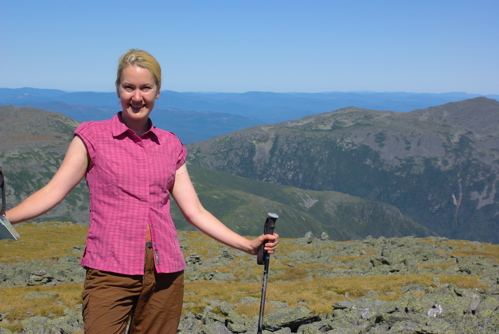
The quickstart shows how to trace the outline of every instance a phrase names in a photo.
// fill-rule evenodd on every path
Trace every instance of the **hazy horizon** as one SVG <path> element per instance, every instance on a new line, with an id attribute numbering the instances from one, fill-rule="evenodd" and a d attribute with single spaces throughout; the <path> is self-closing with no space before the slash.
<path id="1" fill-rule="evenodd" d="M 334 91 L 312 92 L 303 92 L 299 91 L 291 92 L 257 91 L 230 92 L 220 91 L 180 91 L 168 89 L 161 89 L 161 92 L 169 91 L 179 93 L 208 94 L 234 94 L 257 93 L 286 94 L 331 94 L 335 93 L 344 94 L 352 93 L 353 94 L 432 94 L 436 95 L 455 94 L 480 95 L 481 96 L 499 96 L 499 94 L 493 94 L 472 93 L 460 91 L 447 91 L 435 93 L 436 92 L 421 92 L 399 91 Z M 92 90 L 94 91 L 86 90 L 88 91 L 80 90 L 68 90 L 53 88 L 24 87 L 0 87 L 0 89 L 26 89 L 49 90 L 55 90 L 62 91 L 66 93 L 115 93 L 115 91 L 100 91 Z"/>

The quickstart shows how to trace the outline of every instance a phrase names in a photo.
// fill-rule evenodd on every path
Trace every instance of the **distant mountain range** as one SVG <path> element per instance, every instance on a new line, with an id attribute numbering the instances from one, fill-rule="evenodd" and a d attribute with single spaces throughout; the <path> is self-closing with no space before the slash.
<path id="1" fill-rule="evenodd" d="M 293 120 L 307 116 L 353 106 L 361 108 L 405 112 L 478 97 L 478 94 L 454 93 L 431 94 L 425 93 L 385 92 L 381 93 L 369 92 L 288 93 L 257 92 L 237 93 L 184 93 L 165 90 L 157 102 L 152 118 L 156 126 L 176 133 L 185 144 L 209 139 L 213 137 L 253 126 Z M 89 92 L 67 92 L 59 90 L 27 88 L 12 89 L 0 88 L 0 105 L 28 106 L 45 110 L 59 112 L 77 121 L 100 120 L 109 118 L 118 111 L 119 105 L 116 93 L 112 92 L 103 93 Z M 498 100 L 499 95 L 486 95 L 486 97 Z"/>
<path id="2" fill-rule="evenodd" d="M 480 97 L 404 112 L 349 107 L 274 124 L 260 124 L 202 141 L 193 141 L 188 144 L 190 169 L 200 196 L 208 208 L 241 233 L 260 234 L 262 211 L 276 211 L 283 217 L 287 227 L 284 236 L 297 237 L 306 231 L 317 233 L 327 232 L 333 239 L 344 240 L 374 236 L 425 236 L 435 234 L 457 239 L 499 242 L 499 210 L 496 191 L 499 159 L 499 102 L 494 99 Z M 0 159 L 8 178 L 8 194 L 10 203 L 16 203 L 49 180 L 56 169 L 78 122 L 60 114 L 24 107 L 0 106 Z M 81 184 L 64 203 L 43 218 L 84 222 L 87 208 L 85 187 Z M 198 122 L 189 124 L 194 131 L 200 131 L 207 123 L 201 115 Z M 180 228 L 189 228 L 175 208 L 176 222 Z M 152 120 L 157 124 L 161 113 L 156 110 Z M 219 131 L 221 122 L 215 118 L 213 122 Z M 107 119 L 115 112 L 110 110 Z M 202 115 L 201 111 L 190 111 Z"/>

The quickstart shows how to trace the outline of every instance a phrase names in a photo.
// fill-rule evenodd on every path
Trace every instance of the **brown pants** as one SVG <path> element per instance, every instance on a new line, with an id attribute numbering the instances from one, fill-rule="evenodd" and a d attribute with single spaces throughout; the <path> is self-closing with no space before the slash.
<path id="1" fill-rule="evenodd" d="M 146 248 L 145 275 L 123 275 L 91 269 L 87 270 L 83 293 L 83 306 L 82 310 L 84 322 L 85 334 L 92 334 L 103 333 L 108 334 L 124 334 L 130 319 L 129 333 L 153 333 L 170 334 L 177 333 L 183 304 L 184 276 L 183 271 L 169 274 L 158 274 L 155 270 L 153 259 L 152 249 Z"/>

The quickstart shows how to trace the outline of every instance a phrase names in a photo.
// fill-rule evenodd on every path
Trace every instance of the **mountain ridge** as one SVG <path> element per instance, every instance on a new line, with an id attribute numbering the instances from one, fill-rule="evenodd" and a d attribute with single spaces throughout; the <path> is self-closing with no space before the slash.
<path id="1" fill-rule="evenodd" d="M 175 132 L 184 143 L 200 141 L 255 125 L 270 124 L 297 119 L 307 116 L 353 106 L 366 109 L 385 110 L 404 112 L 440 105 L 449 102 L 464 100 L 483 95 L 463 93 L 417 93 L 395 92 L 351 92 L 291 93 L 257 92 L 233 93 L 214 92 L 212 93 L 180 92 L 165 90 L 161 92 L 161 98 L 156 101 L 156 111 L 180 110 L 191 113 L 182 119 L 157 119 L 156 126 Z M 69 92 L 31 88 L 10 89 L 0 88 L 0 105 L 28 106 L 62 113 L 78 121 L 98 120 L 107 119 L 110 113 L 115 113 L 120 106 L 115 92 Z M 185 124 L 196 113 L 203 113 L 196 116 L 200 121 L 190 127 Z M 207 117 L 210 129 L 203 132 L 203 124 L 202 117 Z M 499 100 L 499 95 L 486 95 L 487 97 Z M 218 118 L 220 123 L 209 122 L 210 119 Z M 227 120 L 227 115 L 231 115 L 231 119 Z M 157 117 L 153 114 L 153 120 Z"/>
<path id="2" fill-rule="evenodd" d="M 494 126 L 499 121 L 499 101 L 480 97 L 473 99 L 451 103 L 422 111 L 403 113 L 362 109 L 354 107 L 341 109 L 292 121 L 254 127 L 201 142 L 189 144 L 190 161 L 194 164 L 232 174 L 268 182 L 289 185 L 304 189 L 338 191 L 366 199 L 388 203 L 400 209 L 402 213 L 434 231 L 448 237 L 495 242 L 499 240 L 497 215 L 499 208 L 495 203 L 497 175 L 499 157 L 497 132 Z M 458 118 L 451 123 L 443 118 L 444 111 Z M 483 121 L 492 125 L 486 132 L 479 128 Z M 484 120 L 476 116 L 482 110 L 490 116 Z M 434 122 L 440 116 L 441 122 Z M 476 228 L 482 224 L 484 229 Z"/>

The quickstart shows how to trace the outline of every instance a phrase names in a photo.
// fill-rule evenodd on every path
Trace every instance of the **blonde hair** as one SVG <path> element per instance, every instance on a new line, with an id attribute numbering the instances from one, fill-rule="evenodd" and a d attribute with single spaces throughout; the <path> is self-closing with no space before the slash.
<path id="1" fill-rule="evenodd" d="M 117 75 L 115 85 L 118 90 L 122 77 L 123 70 L 129 66 L 137 66 L 148 69 L 151 73 L 157 86 L 159 91 L 161 87 L 161 68 L 159 63 L 152 55 L 145 51 L 137 49 L 130 49 L 122 55 L 119 59 L 119 63 L 117 71 Z"/>

